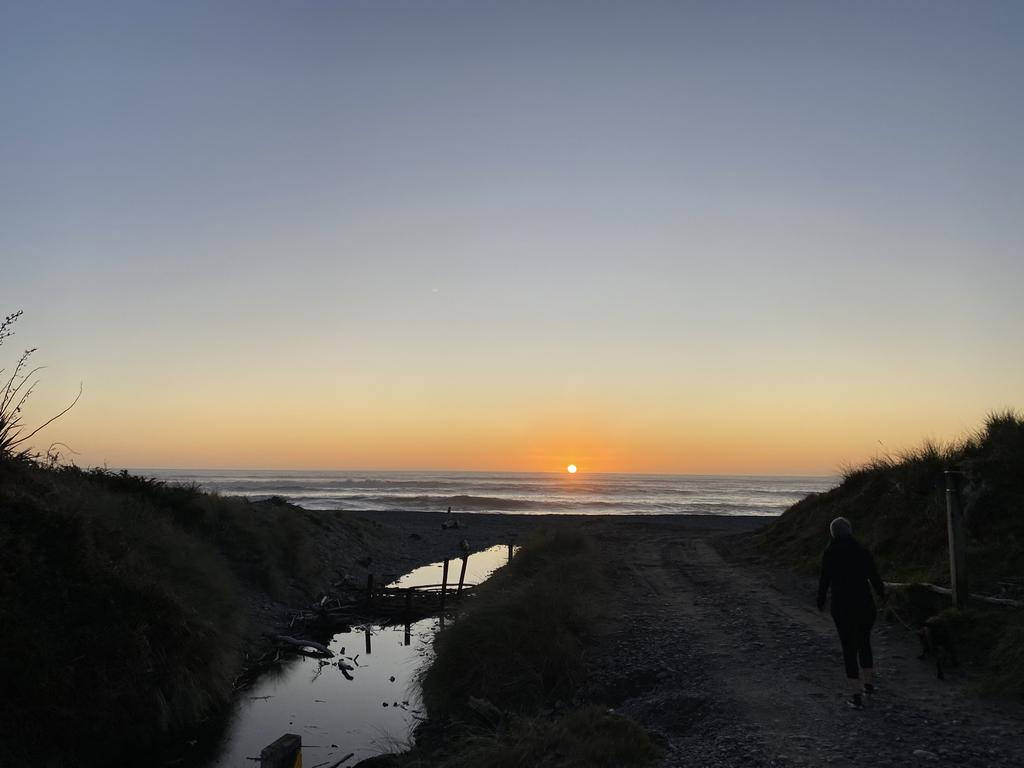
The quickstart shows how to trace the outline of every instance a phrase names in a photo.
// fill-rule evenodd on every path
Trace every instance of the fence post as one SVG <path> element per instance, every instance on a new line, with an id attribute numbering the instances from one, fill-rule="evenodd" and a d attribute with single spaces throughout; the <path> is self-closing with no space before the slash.
<path id="1" fill-rule="evenodd" d="M 461 599 L 461 595 L 463 590 L 464 582 L 468 561 L 468 555 L 464 555 L 462 558 L 462 564 L 459 579 L 457 590 L 456 599 Z"/>
<path id="2" fill-rule="evenodd" d="M 301 768 L 301 736 L 294 734 L 285 734 L 263 749 L 260 755 L 260 768 Z"/>
<path id="3" fill-rule="evenodd" d="M 443 563 L 443 573 L 440 600 L 440 609 L 443 615 L 445 605 L 447 586 L 447 582 L 449 570 L 449 559 L 445 559 Z"/>
<path id="4" fill-rule="evenodd" d="M 963 516 L 960 502 L 958 484 L 961 473 L 958 469 L 945 470 L 945 481 L 950 572 L 950 576 L 954 607 L 961 610 L 966 608 L 969 596 L 967 574 L 966 541 Z"/>

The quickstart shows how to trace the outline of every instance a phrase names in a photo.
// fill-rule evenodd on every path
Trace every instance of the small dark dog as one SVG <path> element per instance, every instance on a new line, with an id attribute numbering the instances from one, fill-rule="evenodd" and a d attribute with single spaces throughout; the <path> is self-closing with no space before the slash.
<path id="1" fill-rule="evenodd" d="M 952 633 L 946 621 L 938 616 L 933 616 L 926 620 L 922 628 L 917 631 L 923 650 L 917 659 L 924 659 L 931 655 L 935 658 L 937 679 L 944 679 L 943 663 L 947 662 L 953 666 L 958 666 L 958 660 L 956 654 Z"/>

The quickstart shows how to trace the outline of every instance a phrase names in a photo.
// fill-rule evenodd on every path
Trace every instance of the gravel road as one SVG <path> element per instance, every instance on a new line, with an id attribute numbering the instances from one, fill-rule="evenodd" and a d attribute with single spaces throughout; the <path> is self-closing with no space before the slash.
<path id="1" fill-rule="evenodd" d="M 590 653 L 590 683 L 586 695 L 640 721 L 664 743 L 663 766 L 903 766 L 929 763 L 964 766 L 1024 766 L 1024 705 L 980 699 L 964 690 L 969 672 L 954 669 L 943 682 L 935 679 L 934 665 L 915 659 L 919 649 L 915 636 L 899 625 L 878 624 L 873 635 L 878 693 L 860 712 L 848 709 L 839 643 L 829 614 L 816 611 L 814 581 L 756 562 L 727 532 L 702 525 L 699 519 L 670 518 L 596 520 L 588 525 L 598 539 L 616 586 Z M 747 518 L 732 526 L 752 528 L 764 521 Z"/>

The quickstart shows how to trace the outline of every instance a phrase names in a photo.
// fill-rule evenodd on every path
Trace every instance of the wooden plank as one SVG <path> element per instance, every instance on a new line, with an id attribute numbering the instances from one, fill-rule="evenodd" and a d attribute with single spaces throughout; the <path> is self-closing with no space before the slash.
<path id="1" fill-rule="evenodd" d="M 887 588 L 897 588 L 920 587 L 924 588 L 936 593 L 949 596 L 953 596 L 953 589 L 928 583 L 913 583 L 883 582 Z M 995 605 L 1020 608 L 1024 607 L 1024 601 L 983 595 L 971 594 L 969 599 Z"/>
<path id="2" fill-rule="evenodd" d="M 285 734 L 260 751 L 260 768 L 301 768 L 301 736 L 296 734 Z"/>

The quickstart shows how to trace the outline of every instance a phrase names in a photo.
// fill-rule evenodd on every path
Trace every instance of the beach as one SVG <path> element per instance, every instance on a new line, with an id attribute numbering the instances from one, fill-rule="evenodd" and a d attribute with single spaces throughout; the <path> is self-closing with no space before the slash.
<path id="1" fill-rule="evenodd" d="M 1024 706 L 1007 700 L 979 700 L 969 692 L 964 674 L 938 684 L 932 665 L 917 661 L 917 637 L 900 625 L 880 622 L 875 632 L 879 694 L 860 718 L 851 720 L 844 704 L 840 650 L 830 616 L 814 607 L 816 579 L 772 564 L 755 552 L 750 534 L 766 523 L 765 518 L 694 515 L 654 516 L 534 516 L 401 512 L 344 512 L 386 532 L 396 549 L 379 563 L 397 569 L 455 554 L 459 541 L 466 539 L 474 550 L 493 544 L 523 542 L 533 530 L 552 525 L 583 529 L 595 539 L 610 585 L 597 630 L 588 641 L 585 701 L 600 703 L 639 722 L 654 735 L 664 751 L 661 766 L 762 767 L 839 765 L 898 766 L 913 760 L 943 760 L 956 766 L 1011 766 L 1024 749 L 1019 723 L 1024 721 Z M 442 522 L 457 519 L 460 527 L 441 529 Z"/>

